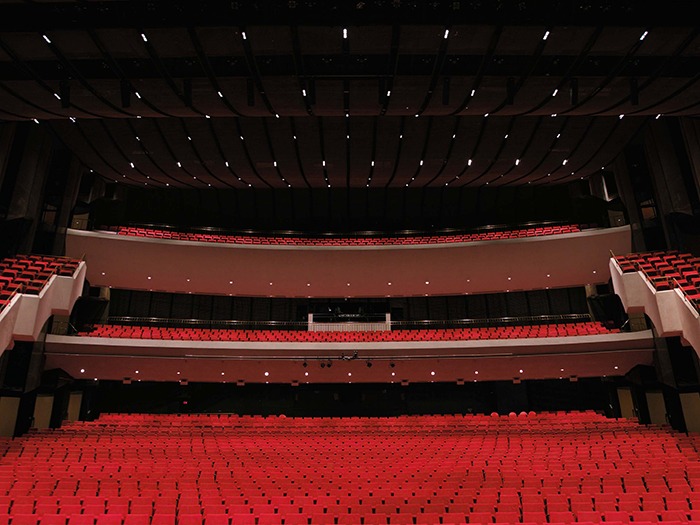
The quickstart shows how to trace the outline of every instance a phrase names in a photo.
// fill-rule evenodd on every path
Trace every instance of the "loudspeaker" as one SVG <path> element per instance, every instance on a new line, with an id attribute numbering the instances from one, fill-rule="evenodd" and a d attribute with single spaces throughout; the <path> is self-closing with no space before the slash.
<path id="1" fill-rule="evenodd" d="M 628 318 L 621 300 L 619 296 L 615 294 L 602 294 L 600 295 L 592 295 L 587 298 L 589 308 L 594 320 L 602 323 L 609 328 L 621 328 L 627 324 Z"/>

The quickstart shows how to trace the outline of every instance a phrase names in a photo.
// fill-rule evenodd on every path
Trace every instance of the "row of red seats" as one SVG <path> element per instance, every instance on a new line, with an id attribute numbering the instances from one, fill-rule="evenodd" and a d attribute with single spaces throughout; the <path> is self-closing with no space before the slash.
<path id="1" fill-rule="evenodd" d="M 92 331 L 79 333 L 80 336 L 118 338 L 182 340 L 231 341 L 291 342 L 375 342 L 420 341 L 485 340 L 600 335 L 620 332 L 616 329 L 609 329 L 599 322 L 558 323 L 557 324 L 441 329 L 376 331 L 314 331 L 292 330 L 254 330 L 226 329 L 186 328 L 116 325 L 97 325 Z"/>
<path id="2" fill-rule="evenodd" d="M 520 229 L 462 234 L 395 237 L 335 237 L 331 238 L 315 237 L 291 237 L 192 233 L 136 227 L 117 227 L 117 234 L 122 235 L 161 239 L 237 244 L 260 245 L 326 246 L 376 246 L 457 243 L 524 238 L 581 232 L 579 225 L 562 225 L 560 226 L 548 226 Z"/>
<path id="3" fill-rule="evenodd" d="M 78 523 L 127 524 L 138 518 L 144 524 L 162 523 L 276 525 L 332 524 L 345 525 L 433 525 L 455 523 L 620 523 L 693 522 L 700 517 L 700 439 L 661 428 L 642 426 L 627 420 L 610 420 L 589 411 L 585 413 L 448 416 L 407 416 L 396 418 L 318 418 L 242 417 L 227 415 L 106 415 L 93 422 L 76 422 L 57 430 L 40 431 L 6 443 L 0 467 L 0 515 L 29 525 Z"/>
<path id="4" fill-rule="evenodd" d="M 614 256 L 623 273 L 641 271 L 656 290 L 662 291 L 679 288 L 696 307 L 700 304 L 700 258 L 688 253 L 682 253 L 677 251 L 661 252 L 652 252 L 638 253 L 621 256 Z"/>
<path id="5" fill-rule="evenodd" d="M 116 514 L 106 514 L 90 515 L 83 514 L 49 515 L 38 516 L 32 515 L 16 515 L 11 518 L 9 516 L 0 523 L 12 525 L 459 525 L 469 523 L 474 523 L 482 525 L 495 523 L 503 525 L 526 523 L 534 524 L 547 523 L 562 525 L 577 523 L 588 525 L 603 523 L 621 525 L 630 523 L 646 525 L 659 522 L 670 524 L 698 523 L 699 516 L 694 512 L 690 512 L 690 518 L 679 512 L 666 511 L 661 513 L 646 511 L 633 512 L 581 513 L 575 516 L 570 513 L 552 513 L 547 520 L 543 513 L 531 512 L 515 513 L 517 512 L 489 513 L 419 515 L 349 514 L 337 514 L 321 513 L 292 515 L 264 514 L 257 516 L 246 514 L 227 514 L 215 513 L 204 515 L 198 513 L 177 515 L 164 512 L 151 515 L 143 514 L 131 514 L 124 516 Z"/>
<path id="6" fill-rule="evenodd" d="M 80 264 L 79 260 L 64 257 L 36 255 L 10 257 L 0 260 L 0 310 L 7 305 L 16 293 L 38 295 L 53 275 L 63 275 L 72 276 Z"/>

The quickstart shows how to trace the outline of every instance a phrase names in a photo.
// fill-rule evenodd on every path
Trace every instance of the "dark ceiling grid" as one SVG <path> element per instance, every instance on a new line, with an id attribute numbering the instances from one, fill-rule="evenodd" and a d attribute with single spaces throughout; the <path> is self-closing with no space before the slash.
<path id="1" fill-rule="evenodd" d="M 444 34 L 440 42 L 436 56 L 433 62 L 433 68 L 430 77 L 429 86 L 422 103 L 421 103 L 416 112 L 417 115 L 421 115 L 425 111 L 431 100 L 444 64 L 448 46 L 450 25 L 445 25 Z"/>
<path id="2" fill-rule="evenodd" d="M 597 148 L 589 155 L 587 159 L 582 162 L 578 161 L 578 167 L 572 170 L 573 172 L 577 174 L 582 171 L 585 173 L 577 178 L 583 179 L 589 175 L 589 174 L 585 172 L 586 167 L 592 164 L 606 145 L 613 142 L 612 138 L 622 123 L 623 119 L 611 117 L 604 120 L 614 120 L 613 124 L 609 129 L 607 135 L 599 141 Z M 584 144 L 585 136 L 581 140 L 580 144 L 576 146 L 575 150 L 572 152 L 572 156 Z M 599 162 L 590 171 L 594 173 L 598 170 L 601 163 Z M 566 178 L 564 176 L 559 178 L 555 178 L 552 182 L 560 182 Z M 600 118 L 595 121 L 601 122 Z"/>
<path id="3" fill-rule="evenodd" d="M 608 113 L 621 106 L 630 100 L 632 106 L 640 105 L 638 97 L 642 94 L 643 90 L 655 82 L 661 75 L 665 69 L 668 69 L 669 65 L 675 61 L 687 48 L 692 42 L 698 33 L 698 29 L 696 28 L 676 47 L 671 55 L 654 71 L 646 77 L 644 81 L 636 87 L 637 93 L 637 98 L 636 105 L 632 100 L 633 96 L 632 91 L 632 87 L 630 84 L 630 90 L 628 94 L 618 101 L 613 103 L 600 111 L 602 113 Z M 634 111 L 626 110 L 619 113 L 624 113 L 628 115 L 638 113 L 640 110 Z"/>
<path id="4" fill-rule="evenodd" d="M 110 67 L 113 72 L 120 80 L 120 85 L 123 85 L 123 89 L 127 89 L 130 97 L 131 93 L 137 93 L 137 92 L 130 80 L 124 73 L 118 63 L 107 50 L 97 34 L 92 28 L 88 28 L 87 32 L 96 47 L 102 55 L 103 59 Z M 172 115 L 160 109 L 141 93 L 140 92 L 137 98 L 144 104 L 153 111 L 163 116 L 168 117 L 172 116 Z"/>
<path id="5" fill-rule="evenodd" d="M 109 177 L 113 179 L 115 177 L 121 181 L 132 181 L 138 184 L 140 182 L 123 172 L 119 171 L 111 162 L 106 159 L 101 150 L 96 147 L 83 129 L 84 123 L 91 122 L 86 120 L 81 121 L 77 121 L 73 123 L 72 128 L 78 131 L 83 140 L 97 157 L 102 161 L 104 165 L 114 173 L 114 177 Z M 93 167 L 94 171 L 104 176 L 106 175 L 97 167 Z M 89 137 L 95 137 L 94 131 L 90 131 Z"/>
<path id="6" fill-rule="evenodd" d="M 228 99 L 219 84 L 218 79 L 212 69 L 210 62 L 203 49 L 196 30 L 191 26 L 187 28 L 187 32 L 196 54 L 199 65 L 207 77 L 213 89 L 216 93 L 218 97 L 232 114 L 236 116 L 241 116 L 241 114 Z"/>
<path id="7" fill-rule="evenodd" d="M 663 113 L 665 115 L 669 115 L 680 114 L 683 116 L 687 116 L 696 117 L 700 116 L 700 113 L 690 114 L 686 113 L 691 109 L 700 107 L 700 102 L 694 102 L 685 106 Z M 689 87 L 697 83 L 700 78 L 700 73 L 691 81 L 693 82 L 688 82 L 687 87 Z M 685 87 L 681 90 L 678 91 L 681 92 L 687 88 Z M 657 119 L 658 117 L 661 115 L 657 115 Z"/>
<path id="8" fill-rule="evenodd" d="M 628 112 L 632 115 L 643 112 L 647 112 L 651 109 L 658 107 L 677 97 L 683 92 L 688 90 L 700 80 L 700 73 L 696 73 L 693 77 L 684 84 L 665 96 L 651 104 L 637 110 Z M 671 60 L 676 62 L 680 60 L 680 53 L 684 50 L 697 38 L 700 33 L 700 29 L 696 26 L 686 40 L 682 42 L 678 48 L 680 52 L 674 54 Z M 698 106 L 695 102 L 674 110 L 662 111 L 658 112 L 668 115 L 686 111 L 691 108 Z M 647 87 L 645 82 L 639 89 L 640 91 Z M 668 67 L 668 61 L 663 67 Z M 659 76 L 661 72 L 656 75 Z"/>
<path id="9" fill-rule="evenodd" d="M 415 170 L 411 179 L 405 183 L 405 187 L 409 187 L 420 175 L 423 169 L 426 154 L 429 140 L 430 140 L 433 123 L 433 117 L 428 117 L 428 122 L 426 130 L 425 137 L 421 142 L 422 143 L 422 147 L 420 155 L 420 160 L 416 166 Z"/>
<path id="10" fill-rule="evenodd" d="M 562 114 L 567 114 L 581 108 L 589 102 L 595 99 L 596 95 L 602 91 L 605 87 L 611 83 L 628 64 L 631 59 L 636 53 L 643 43 L 643 39 L 638 38 L 627 51 L 624 57 L 622 57 L 612 69 L 607 72 L 607 74 L 599 84 L 589 93 L 579 99 L 578 103 L 574 104 L 558 113 Z M 602 112 L 599 110 L 589 114 L 597 115 Z"/>
<path id="11" fill-rule="evenodd" d="M 261 176 L 256 167 L 250 154 L 250 153 L 244 132 L 241 125 L 241 120 L 243 120 L 239 118 L 233 119 L 233 120 L 240 139 L 240 143 L 244 153 L 244 155 L 252 172 L 257 178 L 261 182 L 267 187 L 272 188 L 273 186 L 266 180 Z M 251 182 L 248 183 L 250 188 L 252 186 Z"/>
<path id="12" fill-rule="evenodd" d="M 144 140 L 149 138 L 149 134 L 145 133 L 141 134 L 136 130 L 132 119 L 120 119 L 116 122 L 123 122 L 128 128 L 134 140 L 145 156 L 154 167 L 158 171 L 165 177 L 176 184 L 194 188 L 194 186 L 189 183 L 176 178 L 172 176 L 172 170 L 168 171 L 164 170 L 155 158 L 151 150 L 147 146 Z M 144 121 L 149 121 L 152 119 L 139 119 L 136 122 L 142 123 L 142 125 L 146 125 Z M 170 183 L 166 182 L 166 187 L 170 186 Z"/>
<path id="13" fill-rule="evenodd" d="M 387 72 L 386 81 L 384 82 L 380 78 L 379 86 L 380 92 L 381 90 L 380 97 L 381 102 L 380 115 L 382 116 L 386 115 L 390 101 L 391 90 L 393 89 L 394 78 L 398 64 L 401 27 L 395 23 L 392 26 L 390 53 L 387 65 Z"/>
<path id="14" fill-rule="evenodd" d="M 31 120 L 30 117 L 29 117 L 12 112 L 8 110 L 6 110 L 1 107 L 0 108 L 0 113 L 17 119 L 26 120 Z M 1 81 L 0 84 L 0 89 L 7 92 L 12 96 L 14 96 L 13 95 L 12 91 L 7 89 Z"/>
<path id="15" fill-rule="evenodd" d="M 222 119 L 205 119 L 207 128 L 212 141 L 216 148 L 220 158 L 227 171 L 239 182 L 245 186 L 250 186 L 236 171 L 232 165 L 222 146 L 220 138 L 214 127 L 214 121 L 224 120 Z M 230 183 L 229 186 L 233 186 Z"/>
<path id="16" fill-rule="evenodd" d="M 268 149 L 270 153 L 270 157 L 273 162 L 273 166 L 278 176 L 282 182 L 286 187 L 291 188 L 291 184 L 289 182 L 282 173 L 273 145 L 268 127 L 268 123 L 266 117 L 261 119 L 263 127 L 265 142 L 266 142 Z"/>
<path id="17" fill-rule="evenodd" d="M 574 145 L 568 149 L 568 153 L 566 159 L 566 163 L 562 162 L 559 166 L 549 172 L 551 174 L 550 183 L 557 183 L 573 177 L 577 176 L 578 170 L 584 165 L 580 162 L 576 163 L 578 167 L 574 168 L 573 165 L 577 160 L 576 155 L 580 151 L 588 136 L 592 134 L 596 124 L 600 123 L 601 126 L 612 119 L 616 120 L 612 126 L 613 132 L 620 120 L 615 117 L 600 117 L 598 118 L 591 118 L 584 130 Z M 559 172 L 564 172 L 565 174 L 558 177 L 555 175 Z M 610 130 L 607 134 L 608 138 L 611 136 Z"/>
<path id="18" fill-rule="evenodd" d="M 347 189 L 351 188 L 351 139 L 350 118 L 344 119 L 345 129 L 345 155 L 346 177 L 346 181 L 345 181 Z M 347 209 L 350 210 L 350 194 L 348 191 L 346 194 L 348 201 L 348 205 Z"/>
<path id="19" fill-rule="evenodd" d="M 62 65 L 66 71 L 72 74 L 65 79 L 67 82 L 71 77 L 75 79 L 100 102 L 117 113 L 127 117 L 134 117 L 134 114 L 121 108 L 109 100 L 104 96 L 88 81 L 85 78 L 75 65 L 63 54 L 54 40 L 46 44 L 57 59 Z M 67 105 L 70 102 L 66 101 Z"/>
<path id="20" fill-rule="evenodd" d="M 479 145 L 481 142 L 485 133 L 488 119 L 484 118 L 479 118 L 479 129 L 477 133 L 476 138 L 470 152 L 464 161 L 464 165 L 460 172 L 457 174 L 451 182 L 455 182 L 460 179 L 472 166 L 474 157 Z M 469 122 L 471 120 L 469 117 L 465 117 L 465 122 Z M 464 185 L 464 181 L 462 181 L 462 185 Z"/>
<path id="21" fill-rule="evenodd" d="M 487 112 L 488 115 L 492 115 L 496 114 L 506 106 L 514 104 L 514 99 L 519 91 L 528 79 L 535 68 L 543 53 L 546 43 L 546 39 L 540 39 L 535 48 L 534 52 L 528 54 L 530 61 L 528 70 L 525 74 L 518 76 L 517 80 L 514 81 L 512 86 L 506 84 L 506 94 L 501 103 Z"/>
<path id="22" fill-rule="evenodd" d="M 483 54 L 481 62 L 473 81 L 472 88 L 466 95 L 462 102 L 451 114 L 454 115 L 459 114 L 468 109 L 468 106 L 472 99 L 476 96 L 488 64 L 493 60 L 493 55 L 497 46 L 503 31 L 503 26 L 499 25 L 495 27 L 490 39 L 488 47 L 485 53 Z"/>
<path id="23" fill-rule="evenodd" d="M 321 166 L 326 184 L 328 188 L 347 188 L 346 184 L 348 173 L 342 169 L 346 166 L 344 150 L 348 147 L 346 136 L 346 124 L 344 121 L 351 119 L 343 117 L 324 117 L 319 120 L 318 126 L 320 142 L 319 143 L 321 154 Z"/>
<path id="24" fill-rule="evenodd" d="M 506 146 L 514 125 L 516 118 L 508 118 L 507 130 L 500 141 L 499 146 L 495 154 L 491 158 L 489 163 L 486 168 L 481 171 L 476 177 L 467 182 L 467 184 L 471 184 L 483 177 L 489 174 L 494 165 L 495 165 Z M 492 181 L 496 181 L 503 177 L 503 174 L 501 174 Z M 484 185 L 489 185 L 491 181 L 487 180 Z M 489 117 L 493 119 L 495 117 Z"/>
<path id="25" fill-rule="evenodd" d="M 201 184 L 203 181 L 199 180 L 197 176 L 193 174 L 187 166 L 187 162 L 182 162 L 186 159 L 179 158 L 176 154 L 161 125 L 161 119 L 152 119 L 152 121 L 155 126 L 157 135 L 159 136 L 167 151 L 170 158 L 169 163 L 172 167 L 174 173 L 182 173 L 186 174 L 190 183 L 195 184 L 191 181 L 197 181 L 197 184 Z"/>
<path id="26" fill-rule="evenodd" d="M 385 185 L 385 188 L 389 188 L 397 173 L 399 163 L 400 163 L 403 146 L 403 137 L 405 130 L 405 123 L 406 117 L 402 116 L 400 118 L 400 131 L 398 145 L 394 162 L 393 161 L 391 174 Z"/>
<path id="27" fill-rule="evenodd" d="M 370 187 L 375 168 L 377 148 L 378 122 L 377 117 L 373 118 L 372 129 L 371 156 L 369 169 L 368 176 L 366 183 L 366 187 Z"/>
<path id="28" fill-rule="evenodd" d="M 298 29 L 298 25 L 291 25 L 290 30 L 291 36 L 294 67 L 299 86 L 299 90 L 307 113 L 310 117 L 314 115 L 313 108 L 315 93 L 315 83 L 306 78 L 303 56 L 301 52 Z"/>
<path id="29" fill-rule="evenodd" d="M 28 99 L 20 95 L 15 91 L 7 86 L 6 86 L 4 82 L 0 82 L 0 88 L 12 97 L 13 97 L 25 104 L 29 106 L 33 107 L 42 112 L 46 113 L 50 115 L 61 116 L 51 111 L 44 109 Z M 21 115 L 14 113 L 8 110 L 0 110 L 7 114 L 11 115 L 23 120 L 34 120 L 38 122 L 39 118 Z"/>
<path id="30" fill-rule="evenodd" d="M 21 60 L 11 48 L 0 37 L 0 47 L 12 60 L 14 65 L 25 72 L 29 76 L 34 79 L 37 85 L 50 94 L 55 97 L 56 91 L 52 88 L 37 75 L 31 67 L 27 65 L 25 61 Z M 2 83 L 3 89 L 11 95 L 21 100 L 26 104 L 36 108 L 45 113 L 62 118 L 66 118 L 63 114 L 44 108 L 20 95 L 13 89 Z M 99 116 L 74 104 L 72 105 L 79 111 L 89 116 L 99 117 Z"/>
<path id="31" fill-rule="evenodd" d="M 238 180 L 246 185 L 246 187 L 252 187 L 255 180 L 250 178 L 254 176 L 258 181 L 262 182 L 264 186 L 268 186 L 267 182 L 262 180 L 259 174 L 251 162 L 250 156 L 247 152 L 246 146 L 246 142 L 241 125 L 241 121 L 247 119 L 242 117 L 240 118 L 208 119 L 208 121 L 213 130 L 212 134 L 221 145 L 222 152 L 225 152 L 224 163 L 226 167 L 236 174 Z M 240 174 L 247 175 L 244 177 Z"/>
<path id="32" fill-rule="evenodd" d="M 316 188 L 327 187 L 327 183 L 323 179 L 321 167 L 318 136 L 320 132 L 318 128 L 321 117 L 315 117 L 311 118 L 295 118 L 292 139 L 294 140 L 295 151 L 297 155 L 299 166 L 305 180 L 310 188 Z"/>
<path id="33" fill-rule="evenodd" d="M 509 180 L 508 177 L 512 172 L 518 168 L 522 160 L 528 158 L 528 151 L 533 142 L 535 137 L 539 132 L 544 118 L 540 116 L 536 118 L 534 126 L 525 133 L 523 135 L 527 137 L 524 145 L 520 148 L 520 152 L 517 156 L 500 175 L 489 181 L 491 184 L 503 178 L 502 185 L 512 184 L 516 179 Z M 514 117 L 510 120 L 513 124 L 513 128 L 517 128 L 517 123 L 529 122 L 533 119 L 520 119 Z M 515 141 L 512 136 L 517 133 L 509 131 L 508 143 L 511 144 Z"/>
<path id="34" fill-rule="evenodd" d="M 588 54 L 599 38 L 602 32 L 602 27 L 598 25 L 591 33 L 584 46 L 580 51 L 576 59 L 570 65 L 558 83 L 556 88 L 558 96 L 565 91 L 567 85 L 571 86 L 571 82 L 574 77 L 576 71 L 585 60 Z M 553 100 L 555 94 L 545 94 L 543 99 L 539 103 L 527 110 L 514 114 L 514 116 L 521 116 L 530 114 L 540 109 Z M 550 32 L 554 29 L 549 29 L 548 32 Z"/>
<path id="35" fill-rule="evenodd" d="M 188 122 L 193 122 L 193 119 L 188 119 L 178 118 L 177 120 L 183 132 L 186 136 L 191 149 L 200 165 L 213 179 L 230 188 L 234 188 L 234 186 L 219 177 L 210 169 L 209 165 L 201 155 L 199 149 L 192 138 L 192 134 L 188 127 Z M 207 187 L 212 187 L 211 183 L 207 182 Z M 204 119 L 208 121 L 212 119 Z"/>
<path id="36" fill-rule="evenodd" d="M 327 189 L 332 187 L 329 177 L 328 170 L 326 165 L 325 140 L 324 132 L 323 119 L 319 118 L 318 121 L 318 133 L 319 143 L 321 158 L 321 164 L 323 176 Z"/>
<path id="37" fill-rule="evenodd" d="M 266 94 L 265 90 L 255 57 L 252 52 L 251 45 L 245 30 L 245 27 L 241 26 L 239 29 L 241 35 L 245 60 L 249 73 L 268 112 L 278 118 L 280 117 L 277 112 L 273 107 Z"/>
<path id="38" fill-rule="evenodd" d="M 119 161 L 128 164 L 129 168 L 125 167 L 122 173 L 131 172 L 138 173 L 143 179 L 144 184 L 156 182 L 156 183 L 165 185 L 165 183 L 157 179 L 153 179 L 142 170 L 142 168 L 132 161 L 135 160 L 125 153 L 119 141 L 115 139 L 110 128 L 104 119 L 100 119 L 98 122 L 104 133 L 108 138 L 114 152 L 115 150 L 120 158 Z"/>
<path id="39" fill-rule="evenodd" d="M 532 166 L 529 170 L 519 177 L 510 181 L 511 184 L 522 180 L 527 179 L 529 184 L 533 182 L 543 181 L 548 182 L 551 177 L 550 173 L 545 174 L 544 170 L 540 170 L 547 160 L 551 158 L 551 154 L 560 138 L 563 133 L 564 135 L 567 126 L 570 120 L 570 117 L 562 117 L 555 120 L 560 124 L 557 132 L 553 137 L 548 147 L 541 155 L 539 161 Z M 543 174 L 541 176 L 534 178 L 531 177 L 538 171 Z"/>
<path id="40" fill-rule="evenodd" d="M 488 119 L 488 117 L 474 117 L 480 120 L 480 125 L 479 132 L 466 165 L 460 175 L 461 176 L 476 162 L 476 166 L 472 170 L 478 170 L 479 153 L 479 149 L 487 133 L 489 133 L 489 127 L 493 127 L 494 123 L 510 121 L 510 117 L 501 117 Z M 482 172 L 474 175 L 471 179 L 462 181 L 462 184 L 469 185 L 483 176 L 483 169 Z M 497 142 L 500 144 L 499 148 L 503 146 L 503 141 L 502 137 L 506 134 L 499 132 L 500 140 Z M 511 122 L 507 123 L 506 130 L 510 128 Z M 487 141 L 487 148 L 489 145 L 489 141 Z M 495 140 L 490 143 L 495 144 Z"/>
<path id="41" fill-rule="evenodd" d="M 142 42 L 151 60 L 159 74 L 169 87 L 175 96 L 182 102 L 183 106 L 189 108 L 193 113 L 209 117 L 203 112 L 199 110 L 192 100 L 188 100 L 185 92 L 186 90 L 184 84 L 182 92 L 178 87 L 175 81 L 168 71 L 165 65 L 158 54 L 155 48 L 145 33 L 141 31 Z"/>
<path id="42" fill-rule="evenodd" d="M 400 158 L 400 152 L 398 151 L 402 146 L 403 140 L 400 138 L 403 132 L 404 118 L 400 116 L 384 117 L 377 116 L 375 119 L 377 136 L 375 141 L 376 147 L 374 155 L 375 165 L 372 174 L 371 188 L 378 188 L 386 187 L 386 184 L 389 179 L 396 164 Z"/>
<path id="43" fill-rule="evenodd" d="M 456 140 L 462 117 L 458 116 L 453 118 L 454 124 L 451 139 L 449 143 L 447 151 L 438 170 L 432 178 L 430 178 L 424 186 L 431 186 L 444 172 L 451 160 Z M 444 182 L 444 186 L 448 186 L 450 181 Z"/>
<path id="44" fill-rule="evenodd" d="M 305 173 L 301 159 L 299 147 L 297 128 L 296 123 L 296 119 L 292 118 L 290 121 L 292 135 L 292 139 L 295 156 L 296 163 L 300 174 L 303 180 L 306 187 L 309 188 L 311 187 Z"/>
<path id="45" fill-rule="evenodd" d="M 693 77 L 677 88 L 665 96 L 649 105 L 639 109 L 628 112 L 633 115 L 643 112 L 647 112 L 651 109 L 661 106 L 667 102 L 677 97 L 682 93 L 689 90 L 693 86 L 700 80 L 700 73 L 696 73 Z M 659 114 L 664 114 L 669 115 L 677 113 L 683 113 L 690 109 L 698 106 L 697 102 L 692 103 L 674 110 L 659 111 Z M 688 37 L 688 46 L 697 38 L 700 31 L 697 26 Z M 673 60 L 678 62 L 680 53 L 678 55 L 674 54 Z M 684 41 L 679 48 L 686 48 L 686 42 Z M 669 66 L 666 63 L 664 67 Z"/>

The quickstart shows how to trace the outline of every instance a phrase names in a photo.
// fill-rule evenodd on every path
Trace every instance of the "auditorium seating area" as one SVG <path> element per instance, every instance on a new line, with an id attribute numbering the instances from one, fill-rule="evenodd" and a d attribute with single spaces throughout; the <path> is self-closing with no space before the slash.
<path id="1" fill-rule="evenodd" d="M 80 260 L 64 257 L 37 255 L 8 257 L 0 261 L 0 310 L 9 303 L 14 294 L 19 293 L 38 295 L 53 275 L 61 275 L 72 276 L 80 264 Z"/>
<path id="2" fill-rule="evenodd" d="M 581 231 L 579 225 L 558 225 L 506 230 L 444 235 L 424 235 L 393 237 L 384 236 L 374 237 L 365 236 L 343 237 L 299 237 L 235 235 L 179 232 L 175 231 L 133 227 L 117 227 L 117 234 L 123 235 L 159 239 L 236 244 L 259 245 L 325 246 L 371 246 L 458 243 L 512 239 L 574 233 Z"/>
<path id="3" fill-rule="evenodd" d="M 614 256 L 623 273 L 640 271 L 657 291 L 669 290 L 675 288 L 680 289 L 696 307 L 700 304 L 700 258 L 688 253 L 674 251 L 668 252 L 654 252 L 638 253 L 621 256 Z"/>
<path id="4" fill-rule="evenodd" d="M 317 331 L 295 330 L 249 330 L 227 329 L 187 328 L 117 325 L 97 325 L 93 331 L 79 333 L 79 336 L 116 338 L 183 340 L 214 341 L 246 341 L 302 343 L 307 342 L 382 342 L 480 340 L 555 337 L 595 335 L 618 333 L 618 329 L 609 329 L 598 322 L 557 323 L 556 324 L 438 329 L 375 331 Z"/>
<path id="5" fill-rule="evenodd" d="M 92 422 L 65 423 L 61 429 L 41 431 L 0 443 L 0 523 L 12 525 L 436 525 L 476 523 L 595 524 L 697 523 L 700 519 L 700 437 L 624 420 L 609 419 L 592 412 L 536 414 L 532 413 L 502 415 L 403 416 L 391 418 L 298 418 L 221 415 L 153 415 L 107 414 Z"/>

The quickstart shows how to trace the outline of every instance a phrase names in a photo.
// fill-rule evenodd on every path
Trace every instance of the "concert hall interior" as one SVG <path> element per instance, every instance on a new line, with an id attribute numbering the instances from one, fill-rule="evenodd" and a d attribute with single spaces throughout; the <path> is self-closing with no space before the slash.
<path id="1" fill-rule="evenodd" d="M 663 5 L 605 0 L 510 2 L 399 0 L 263 0 L 216 2 L 189 0 L 3 0 L 0 4 L 0 525 L 449 525 L 453 523 L 689 523 L 700 519 L 700 359 L 700 35 L 689 0 L 670 0 Z"/>

